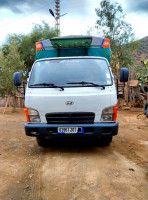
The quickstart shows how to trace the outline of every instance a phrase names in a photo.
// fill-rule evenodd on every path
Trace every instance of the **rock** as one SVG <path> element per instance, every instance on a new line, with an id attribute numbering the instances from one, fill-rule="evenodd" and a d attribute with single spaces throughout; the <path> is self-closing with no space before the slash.
<path id="1" fill-rule="evenodd" d="M 135 169 L 131 168 L 128 169 L 131 171 L 135 171 Z"/>
<path id="2" fill-rule="evenodd" d="M 32 178 L 33 176 L 33 174 L 31 174 L 30 173 L 29 178 Z"/>
<path id="3" fill-rule="evenodd" d="M 130 110 L 130 107 L 125 107 L 124 110 Z"/>

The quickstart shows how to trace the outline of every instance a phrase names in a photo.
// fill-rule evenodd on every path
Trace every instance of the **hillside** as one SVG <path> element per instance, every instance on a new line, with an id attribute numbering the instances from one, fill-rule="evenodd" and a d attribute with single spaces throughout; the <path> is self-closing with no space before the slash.
<path id="1" fill-rule="evenodd" d="M 148 59 L 148 36 L 145 37 L 139 40 L 140 44 L 140 46 L 134 53 L 134 55 L 136 59 L 136 66 L 142 65 L 141 62 L 142 60 L 147 59 Z"/>

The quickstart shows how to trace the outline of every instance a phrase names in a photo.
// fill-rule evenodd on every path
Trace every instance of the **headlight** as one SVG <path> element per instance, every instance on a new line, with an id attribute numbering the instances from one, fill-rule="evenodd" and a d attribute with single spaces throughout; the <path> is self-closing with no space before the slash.
<path id="1" fill-rule="evenodd" d="M 108 107 L 104 109 L 103 109 L 101 117 L 101 121 L 115 121 L 117 116 L 117 112 L 118 110 L 117 106 L 110 106 L 112 107 Z"/>
<path id="2" fill-rule="evenodd" d="M 41 121 L 40 118 L 38 111 L 33 109 L 27 108 L 25 108 L 24 111 L 26 115 L 27 121 L 28 122 L 40 122 Z"/>

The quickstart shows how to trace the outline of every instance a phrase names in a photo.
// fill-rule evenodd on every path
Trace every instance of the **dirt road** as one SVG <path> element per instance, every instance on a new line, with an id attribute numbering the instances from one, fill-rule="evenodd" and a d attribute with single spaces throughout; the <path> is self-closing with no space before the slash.
<path id="1" fill-rule="evenodd" d="M 42 148 L 37 146 L 35 138 L 25 136 L 24 129 L 25 115 L 21 113 L 0 114 L 0 143 L 1 147 L 0 158 L 0 200 L 148 200 L 148 120 L 144 115 L 140 115 L 138 120 L 137 118 L 138 112 L 120 111 L 118 114 L 118 121 L 120 124 L 119 132 L 118 136 L 115 136 L 110 146 L 106 147 L 96 146 L 96 140 L 53 140 L 48 147 Z"/>

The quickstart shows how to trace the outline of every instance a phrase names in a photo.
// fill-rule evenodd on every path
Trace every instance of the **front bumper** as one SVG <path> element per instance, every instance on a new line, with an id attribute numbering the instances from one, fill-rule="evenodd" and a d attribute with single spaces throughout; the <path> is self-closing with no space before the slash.
<path id="1" fill-rule="evenodd" d="M 110 137 L 118 134 L 118 123 L 114 122 L 110 122 L 112 123 L 103 123 L 85 124 L 55 124 L 37 123 L 26 123 L 25 126 L 25 131 L 27 136 L 36 136 L 46 137 L 51 136 L 56 137 L 63 136 L 61 137 L 68 136 L 89 136 L 106 137 Z M 58 133 L 57 130 L 58 127 L 83 127 L 84 129 L 84 133 L 70 134 L 68 134 Z"/>

